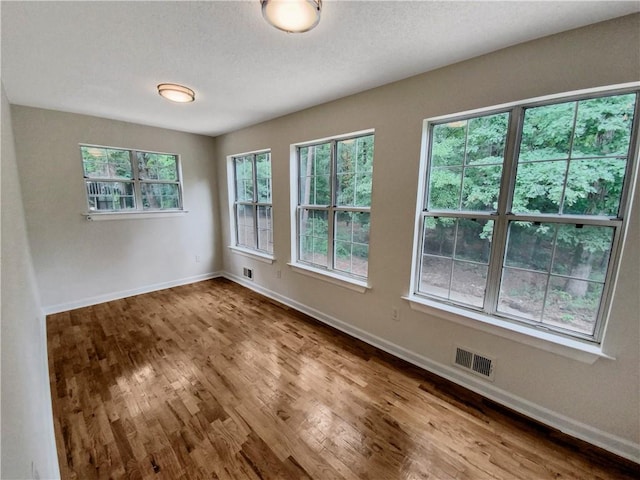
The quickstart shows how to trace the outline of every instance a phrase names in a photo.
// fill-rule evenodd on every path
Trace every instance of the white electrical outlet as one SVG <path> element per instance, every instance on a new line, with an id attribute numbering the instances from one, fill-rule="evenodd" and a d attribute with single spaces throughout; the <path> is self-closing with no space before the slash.
<path id="1" fill-rule="evenodd" d="M 201 257 L 199 255 L 195 255 L 195 261 L 196 263 L 200 263 Z"/>
<path id="2" fill-rule="evenodd" d="M 276 273 L 276 278 L 280 279 L 281 277 L 281 270 L 277 270 Z"/>
<path id="3" fill-rule="evenodd" d="M 391 319 L 395 321 L 399 321 L 400 319 L 400 315 L 398 307 L 392 306 L 391 309 Z"/>

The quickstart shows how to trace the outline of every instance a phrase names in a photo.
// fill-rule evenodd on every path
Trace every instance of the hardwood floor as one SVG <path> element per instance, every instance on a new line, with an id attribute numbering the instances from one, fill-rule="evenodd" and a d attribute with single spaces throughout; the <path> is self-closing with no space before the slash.
<path id="1" fill-rule="evenodd" d="M 57 445 L 62 479 L 372 479 L 631 479 L 640 476 L 640 467 L 525 419 L 470 392 L 327 327 L 227 280 L 216 279 L 49 316 L 47 320 L 50 374 Z"/>

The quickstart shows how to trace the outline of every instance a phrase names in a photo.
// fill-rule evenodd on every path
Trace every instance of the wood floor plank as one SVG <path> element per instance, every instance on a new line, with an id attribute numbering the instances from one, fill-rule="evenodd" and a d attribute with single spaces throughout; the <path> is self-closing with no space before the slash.
<path id="1" fill-rule="evenodd" d="M 118 479 L 167 480 L 230 479 L 313 479 L 318 480 L 455 479 L 599 479 L 603 480 L 640 478 L 640 467 L 538 424 L 492 402 L 312 320 L 302 314 L 224 279 L 215 279 L 48 316 L 48 355 L 55 433 L 63 480 Z"/>

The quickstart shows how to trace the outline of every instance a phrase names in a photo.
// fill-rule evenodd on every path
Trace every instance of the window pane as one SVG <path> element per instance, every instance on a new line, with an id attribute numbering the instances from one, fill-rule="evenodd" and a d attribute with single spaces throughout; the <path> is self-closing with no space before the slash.
<path id="1" fill-rule="evenodd" d="M 541 224 L 534 224 L 530 222 L 511 222 L 509 225 L 509 231 L 507 245 L 507 251 L 505 257 L 505 266 L 516 267 L 536 271 L 548 272 L 550 268 L 552 255 L 555 232 L 555 226 L 549 223 Z"/>
<path id="2" fill-rule="evenodd" d="M 419 292 L 447 299 L 449 298 L 449 293 L 452 268 L 453 263 L 452 258 L 438 257 L 427 255 L 423 255 L 420 275 Z"/>
<path id="3" fill-rule="evenodd" d="M 256 248 L 254 213 L 254 207 L 251 205 L 241 205 L 236 206 L 236 217 L 237 239 L 237 245 L 252 248 Z"/>
<path id="4" fill-rule="evenodd" d="M 256 154 L 256 172 L 257 194 L 257 201 L 261 203 L 271 203 L 272 190 L 271 183 L 271 168 L 270 153 Z"/>
<path id="5" fill-rule="evenodd" d="M 328 251 L 328 212 L 324 210 L 317 210 L 301 209 L 300 211 L 299 260 L 324 268 L 328 267 L 327 255 Z"/>
<path id="6" fill-rule="evenodd" d="M 141 183 L 142 202 L 144 210 L 171 209 L 176 209 L 180 208 L 179 195 L 179 189 L 177 184 L 165 184 Z"/>
<path id="7" fill-rule="evenodd" d="M 567 160 L 554 161 L 520 163 L 517 168 L 516 183 L 514 194 L 512 211 L 516 213 L 559 213 L 567 167 Z"/>
<path id="8" fill-rule="evenodd" d="M 111 149 L 96 147 L 80 146 L 83 161 L 84 175 L 88 178 L 114 178 L 132 179 L 132 168 L 129 150 Z"/>
<path id="9" fill-rule="evenodd" d="M 331 143 L 299 148 L 300 193 L 300 204 L 305 205 L 329 205 L 331 202 L 331 186 L 330 182 L 331 170 Z"/>
<path id="10" fill-rule="evenodd" d="M 576 103 L 570 102 L 526 109 L 522 131 L 519 161 L 567 159 L 569 155 Z"/>
<path id="11" fill-rule="evenodd" d="M 506 143 L 509 114 L 504 113 L 433 126 L 428 197 L 428 208 L 435 210 L 459 210 L 496 211 Z"/>
<path id="12" fill-rule="evenodd" d="M 498 197 L 502 173 L 502 165 L 494 165 L 490 166 L 477 166 L 464 168 L 464 181 L 462 191 L 462 202 L 461 209 L 475 211 L 496 211 L 498 207 Z"/>
<path id="13" fill-rule="evenodd" d="M 250 202 L 254 200 L 253 193 L 253 163 L 251 155 L 246 157 L 239 157 L 234 160 L 236 188 L 236 201 L 246 202 Z"/>
<path id="14" fill-rule="evenodd" d="M 526 319 L 537 321 L 541 320 L 548 277 L 546 274 L 529 271 L 505 268 L 503 272 L 499 295 L 498 310 L 499 312 Z"/>
<path id="15" fill-rule="evenodd" d="M 578 102 L 578 111 L 572 153 L 572 157 L 583 157 L 628 156 L 636 97 L 635 93 L 584 100 Z"/>
<path id="16" fill-rule="evenodd" d="M 373 160 L 373 151 L 374 137 L 371 135 L 337 142 L 337 204 L 341 206 L 370 206 L 371 200 L 371 191 Z"/>
<path id="17" fill-rule="evenodd" d="M 592 99 L 527 109 L 525 114 L 512 211 L 519 213 L 560 213 L 616 216 L 618 210 L 628 155 L 635 100 L 635 94 Z M 585 157 L 601 157 L 596 159 L 580 160 Z"/>
<path id="18" fill-rule="evenodd" d="M 481 308 L 484 303 L 484 298 L 493 231 L 493 220 L 480 220 L 425 217 L 423 235 L 423 251 L 419 291 L 468 305 Z"/>
<path id="19" fill-rule="evenodd" d="M 594 160 L 573 160 L 570 164 L 563 206 L 563 213 L 574 214 L 594 215 L 617 216 L 619 207 L 627 160 L 603 159 Z"/>
<path id="20" fill-rule="evenodd" d="M 573 225 L 575 224 L 510 222 L 505 265 L 500 291 L 499 311 L 516 316 L 540 321 L 584 333 L 592 334 L 601 299 L 613 240 L 614 229 L 610 227 Z"/>
<path id="21" fill-rule="evenodd" d="M 460 166 L 464 164 L 467 120 L 464 120 L 445 124 L 434 125 L 432 132 L 431 162 L 432 167 L 451 166 Z"/>
<path id="22" fill-rule="evenodd" d="M 127 182 L 99 182 L 87 181 L 86 184 L 90 211 L 110 211 L 135 209 L 135 200 L 133 183 Z"/>
<path id="23" fill-rule="evenodd" d="M 273 253 L 273 240 L 272 207 L 268 206 L 258 206 L 257 208 L 258 240 L 258 244 L 257 249 Z"/>
<path id="24" fill-rule="evenodd" d="M 601 282 L 605 280 L 612 244 L 614 231 L 612 227 L 586 226 L 579 228 L 574 225 L 559 225 L 557 232 L 557 242 L 553 262 L 552 273 Z"/>
<path id="25" fill-rule="evenodd" d="M 444 217 L 437 218 L 429 217 L 425 217 L 424 222 L 424 232 L 423 253 L 433 255 L 451 257 L 453 254 L 457 223 L 456 219 Z"/>
<path id="26" fill-rule="evenodd" d="M 138 171 L 140 179 L 147 180 L 159 180 L 178 181 L 177 164 L 177 155 L 142 152 L 136 152 L 138 163 Z"/>
<path id="27" fill-rule="evenodd" d="M 460 210 L 460 205 L 463 167 L 448 167 L 440 168 L 433 168 L 430 174 L 428 196 L 429 194 L 429 208 L 436 210 Z"/>
<path id="28" fill-rule="evenodd" d="M 451 282 L 450 300 L 480 308 L 484 306 L 484 297 L 488 267 L 486 265 L 482 265 L 466 262 L 454 261 Z"/>
<path id="29" fill-rule="evenodd" d="M 491 220 L 473 220 L 464 218 L 457 221 L 457 229 L 455 253 L 456 260 L 465 260 L 483 264 L 488 264 L 491 248 L 491 243 L 494 222 Z"/>
<path id="30" fill-rule="evenodd" d="M 468 126 L 465 165 L 494 164 L 502 165 L 504 156 L 509 117 L 508 113 L 473 118 L 468 121 Z"/>
<path id="31" fill-rule="evenodd" d="M 341 271 L 366 278 L 368 271 L 368 262 L 370 215 L 368 212 L 337 212 L 335 215 L 335 269 Z"/>
<path id="32" fill-rule="evenodd" d="M 594 331 L 603 291 L 603 284 L 600 283 L 552 276 L 550 280 L 550 287 L 544 310 L 543 323 L 552 325 L 580 333 L 592 335 Z"/>

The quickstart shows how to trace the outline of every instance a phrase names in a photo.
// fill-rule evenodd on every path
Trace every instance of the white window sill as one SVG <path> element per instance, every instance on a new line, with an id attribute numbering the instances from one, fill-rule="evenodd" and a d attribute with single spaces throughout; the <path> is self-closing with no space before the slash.
<path id="1" fill-rule="evenodd" d="M 329 271 L 324 270 L 299 263 L 287 263 L 295 272 L 315 278 L 336 285 L 361 293 L 364 293 L 371 288 L 366 281 L 356 279 L 348 277 Z"/>
<path id="2" fill-rule="evenodd" d="M 552 333 L 533 329 L 525 326 L 491 317 L 478 312 L 474 312 L 450 305 L 444 304 L 413 295 L 402 297 L 410 302 L 411 309 L 430 314 L 472 328 L 508 339 L 585 363 L 592 364 L 599 358 L 605 358 L 614 360 L 614 358 L 604 353 L 600 345 L 592 344 L 572 339 Z"/>
<path id="3" fill-rule="evenodd" d="M 254 259 L 264 263 L 270 264 L 274 263 L 275 259 L 274 257 L 266 253 L 235 246 L 230 246 L 228 247 L 233 253 Z"/>
<path id="4" fill-rule="evenodd" d="M 118 212 L 86 212 L 82 214 L 89 221 L 118 220 L 145 219 L 152 218 L 162 218 L 183 216 L 187 214 L 189 210 L 165 210 L 163 211 L 140 211 Z"/>

